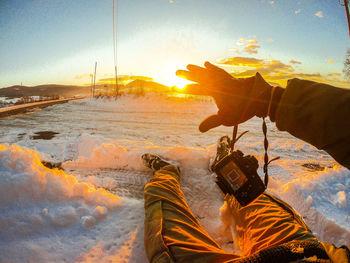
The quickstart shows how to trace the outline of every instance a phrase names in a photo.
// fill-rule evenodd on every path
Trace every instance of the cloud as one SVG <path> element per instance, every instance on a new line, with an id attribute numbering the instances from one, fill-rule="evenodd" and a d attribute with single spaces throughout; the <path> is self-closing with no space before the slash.
<path id="1" fill-rule="evenodd" d="M 264 75 L 270 76 L 271 75 L 288 74 L 294 71 L 291 65 L 285 64 L 280 61 L 276 60 L 267 60 L 248 57 L 231 57 L 233 58 L 228 58 L 220 62 L 219 64 L 240 67 L 244 69 L 235 73 L 234 76 L 239 77 L 244 77 L 254 75 L 257 71 Z"/>
<path id="2" fill-rule="evenodd" d="M 257 44 L 258 42 L 258 40 L 256 39 L 249 39 L 248 42 L 250 44 Z"/>
<path id="3" fill-rule="evenodd" d="M 256 54 L 258 53 L 258 49 L 261 47 L 258 45 L 252 44 L 248 44 L 248 45 L 244 47 L 244 52 L 246 52 L 250 54 Z"/>
<path id="4" fill-rule="evenodd" d="M 293 68 L 293 64 L 297 64 L 302 63 L 294 60 L 290 60 L 290 64 L 286 64 L 281 61 L 273 59 L 272 60 L 250 57 L 237 56 L 235 57 L 225 58 L 220 60 L 217 64 L 220 66 L 227 66 L 231 67 L 228 69 L 234 77 L 249 77 L 254 75 L 258 72 L 263 75 L 266 81 L 273 83 L 277 83 L 282 86 L 286 86 L 288 79 L 298 78 L 305 79 L 313 81 L 325 83 L 336 86 L 345 88 L 349 86 L 349 82 L 347 82 L 341 79 L 341 73 L 333 72 L 325 75 L 321 75 L 320 72 L 303 72 L 297 71 Z"/>
<path id="5" fill-rule="evenodd" d="M 153 78 L 148 77 L 144 76 L 136 76 L 122 75 L 118 75 L 118 83 L 119 81 L 123 82 L 127 82 L 135 80 L 153 81 Z M 103 78 L 98 80 L 98 83 L 102 84 L 115 83 L 115 77 L 111 77 L 109 78 Z"/>
<path id="6" fill-rule="evenodd" d="M 295 11 L 295 15 L 296 14 L 302 13 L 300 12 L 303 10 L 299 9 Z"/>
<path id="7" fill-rule="evenodd" d="M 242 54 L 241 53 L 238 49 L 230 49 L 230 51 L 232 51 L 238 54 Z"/>
<path id="8" fill-rule="evenodd" d="M 170 2 L 171 4 L 174 3 L 174 0 L 169 0 L 169 4 Z"/>
<path id="9" fill-rule="evenodd" d="M 233 57 L 231 58 L 226 58 L 219 62 L 219 64 L 231 66 L 241 66 L 254 67 L 258 67 L 264 64 L 264 60 L 255 58 L 245 57 Z"/>
<path id="10" fill-rule="evenodd" d="M 236 42 L 236 45 L 240 46 L 244 47 L 243 48 L 242 52 L 244 52 L 251 54 L 257 54 L 260 47 L 260 46 L 256 44 L 258 44 L 258 40 L 256 39 L 246 39 L 242 37 Z M 236 49 L 236 53 L 242 53 L 237 49 Z"/>
<path id="11" fill-rule="evenodd" d="M 273 76 L 268 76 L 268 79 L 273 80 L 289 79 L 296 78 L 312 79 L 314 80 L 322 77 L 320 73 L 318 72 L 316 73 L 296 73 L 284 74 L 286 75 L 281 74 Z"/>
<path id="12" fill-rule="evenodd" d="M 323 17 L 323 12 L 321 11 L 319 11 L 315 13 L 315 17 L 316 16 L 320 18 L 323 18 L 324 16 Z"/>
<path id="13" fill-rule="evenodd" d="M 90 78 L 92 75 L 93 74 L 89 74 L 87 73 L 85 74 L 77 75 L 73 78 L 77 80 L 78 80 Z"/>
<path id="14" fill-rule="evenodd" d="M 273 39 L 271 38 L 267 38 L 266 41 L 269 42 L 273 42 Z"/>
<path id="15" fill-rule="evenodd" d="M 240 73 L 241 76 L 256 74 L 254 73 L 258 71 L 262 74 L 265 75 L 272 75 L 287 74 L 293 72 L 294 70 L 291 65 L 285 64 L 277 60 L 263 60 L 263 63 L 259 66 L 254 69 L 249 69 Z"/>
<path id="16" fill-rule="evenodd" d="M 269 1 L 269 4 L 272 5 L 276 2 L 273 1 Z"/>
<path id="17" fill-rule="evenodd" d="M 246 39 L 242 37 L 242 38 L 239 39 L 236 43 L 236 45 L 241 46 L 245 45 L 247 41 Z"/>
<path id="18" fill-rule="evenodd" d="M 315 81 L 331 81 L 334 79 L 325 79 L 319 72 L 313 73 L 304 73 L 296 72 L 291 64 L 297 64 L 302 64 L 299 61 L 291 60 L 289 65 L 278 60 L 272 59 L 273 60 L 262 59 L 251 57 L 236 57 L 227 58 L 222 60 L 218 63 L 219 65 L 230 66 L 233 71 L 232 75 L 235 77 L 249 77 L 256 74 L 258 72 L 262 74 L 267 81 L 275 82 L 281 85 L 285 85 L 288 79 L 296 78 L 300 78 L 307 79 Z"/>
<path id="19" fill-rule="evenodd" d="M 258 40 L 256 39 L 247 39 L 243 37 L 241 37 L 236 43 L 236 45 L 240 46 L 244 46 L 250 44 L 257 44 L 258 42 Z"/>
<path id="20" fill-rule="evenodd" d="M 337 77 L 341 76 L 341 73 L 333 72 L 331 73 L 330 73 L 327 75 L 333 77 L 331 76 L 335 77 L 333 76 L 339 76 Z"/>
<path id="21" fill-rule="evenodd" d="M 303 63 L 292 59 L 290 61 L 291 64 L 301 64 Z"/>
<path id="22" fill-rule="evenodd" d="M 326 60 L 325 61 L 325 62 L 333 64 L 336 62 L 333 61 L 328 59 Z"/>

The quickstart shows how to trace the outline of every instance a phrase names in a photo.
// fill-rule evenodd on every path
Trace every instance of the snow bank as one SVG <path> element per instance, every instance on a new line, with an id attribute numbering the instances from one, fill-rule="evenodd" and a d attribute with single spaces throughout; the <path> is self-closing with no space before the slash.
<path id="1" fill-rule="evenodd" d="M 5 145 L 0 145 L 0 165 L 1 179 L 0 190 L 2 194 L 0 201 L 0 205 L 7 205 L 15 202 L 22 204 L 45 200 L 52 202 L 71 201 L 80 200 L 89 205 L 102 205 L 110 209 L 115 209 L 120 202 L 120 198 L 109 193 L 102 189 L 97 190 L 85 183 L 79 183 L 74 176 L 65 174 L 62 170 L 51 170 L 42 165 L 36 152 L 28 149 L 23 149 L 16 145 L 7 146 Z"/>
<path id="2" fill-rule="evenodd" d="M 320 240 L 339 245 L 350 245 L 350 208 L 349 204 L 350 198 L 350 171 L 343 167 L 335 166 L 332 168 L 326 168 L 324 171 L 303 173 L 287 183 L 281 183 L 278 179 L 271 182 L 271 191 L 275 194 L 279 195 L 284 200 L 290 204 L 294 209 L 300 213 L 313 232 Z"/>
<path id="3" fill-rule="evenodd" d="M 142 243 L 142 238 L 138 238 L 134 243 L 127 243 L 129 234 L 136 236 L 142 235 L 143 203 L 139 201 L 124 199 L 110 193 L 103 189 L 97 189 L 86 183 L 79 182 L 75 177 L 57 169 L 51 170 L 42 165 L 36 152 L 13 145 L 0 145 L 0 191 L 1 195 L 0 204 L 0 262 L 72 262 L 79 258 L 84 258 L 86 254 L 91 255 L 95 247 L 100 245 L 106 256 L 114 257 L 116 262 L 121 262 L 115 255 L 121 246 L 131 247 L 135 245 L 134 255 L 144 259 L 144 255 Z"/>
<path id="4" fill-rule="evenodd" d="M 75 160 L 65 162 L 63 166 L 94 168 L 110 168 L 132 170 L 148 171 L 141 161 L 141 155 L 148 152 L 155 153 L 165 158 L 179 162 L 180 165 L 186 169 L 203 169 L 207 170 L 209 166 L 209 155 L 211 155 L 213 151 L 213 147 L 203 148 L 187 147 L 181 146 L 165 147 L 159 146 L 147 141 L 122 140 L 109 140 L 105 142 L 95 137 L 88 134 L 84 134 L 79 138 L 78 147 L 78 156 Z"/>

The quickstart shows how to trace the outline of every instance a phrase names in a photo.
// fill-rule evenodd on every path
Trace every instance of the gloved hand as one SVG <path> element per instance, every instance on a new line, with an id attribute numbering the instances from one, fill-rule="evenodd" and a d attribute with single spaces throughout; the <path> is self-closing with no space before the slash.
<path id="1" fill-rule="evenodd" d="M 255 76 L 249 78 L 239 79 L 235 78 L 224 70 L 206 61 L 204 68 L 194 65 L 188 65 L 187 70 L 177 70 L 176 75 L 192 81 L 197 82 L 197 84 L 190 84 L 185 87 L 184 92 L 196 95 L 208 95 L 214 98 L 219 110 L 216 114 L 208 117 L 200 124 L 199 129 L 202 133 L 221 125 L 232 126 L 244 122 L 255 116 L 262 117 L 266 117 L 272 88 L 262 77 L 258 72 Z"/>

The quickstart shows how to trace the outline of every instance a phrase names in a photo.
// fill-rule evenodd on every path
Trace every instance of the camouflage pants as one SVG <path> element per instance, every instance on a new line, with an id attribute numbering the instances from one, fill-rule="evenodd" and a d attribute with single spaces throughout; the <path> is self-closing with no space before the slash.
<path id="1" fill-rule="evenodd" d="M 286 203 L 268 194 L 263 194 L 247 206 L 241 207 L 234 197 L 226 195 L 226 200 L 231 208 L 236 225 L 240 246 L 242 250 L 242 255 L 233 254 L 225 252 L 209 235 L 192 213 L 185 200 L 179 184 L 180 178 L 178 171 L 174 166 L 169 165 L 158 171 L 146 186 L 144 191 L 145 203 L 145 233 L 144 240 L 147 257 L 150 262 L 230 262 L 252 254 L 261 250 L 273 247 L 294 240 L 301 240 L 318 241 L 299 215 Z"/>

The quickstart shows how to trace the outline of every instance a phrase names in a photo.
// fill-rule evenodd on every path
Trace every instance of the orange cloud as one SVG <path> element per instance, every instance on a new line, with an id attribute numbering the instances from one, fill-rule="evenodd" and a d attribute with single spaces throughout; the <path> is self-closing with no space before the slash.
<path id="1" fill-rule="evenodd" d="M 293 72 L 294 70 L 291 65 L 285 64 L 277 60 L 266 60 L 248 57 L 232 57 L 234 58 L 229 58 L 224 60 L 220 62 L 220 64 L 225 65 L 244 67 L 248 67 L 249 68 L 238 73 L 236 73 L 240 76 L 245 76 L 253 74 L 258 71 L 262 74 L 268 74 L 280 72 Z M 248 69 L 250 68 L 255 68 L 253 69 Z"/>
<path id="2" fill-rule="evenodd" d="M 296 78 L 300 78 L 326 83 L 337 86 L 342 87 L 348 87 L 349 83 L 344 81 L 339 78 L 341 74 L 339 73 L 330 73 L 326 76 L 322 76 L 319 72 L 313 73 L 305 73 L 295 72 L 295 70 L 291 64 L 298 64 L 302 63 L 291 59 L 290 64 L 286 64 L 278 60 L 270 60 L 262 59 L 251 57 L 232 57 L 230 58 L 223 59 L 217 64 L 225 66 L 230 66 L 233 71 L 232 76 L 237 77 L 249 77 L 256 74 L 256 72 L 261 73 L 266 80 L 270 82 L 278 83 L 280 85 L 285 86 L 288 79 Z"/>
<path id="3" fill-rule="evenodd" d="M 272 76 L 270 76 L 266 77 L 270 80 L 282 80 L 296 78 L 312 79 L 316 79 L 321 77 L 321 75 L 318 71 L 317 73 L 297 73 L 283 74 L 279 74 Z"/>
<path id="4" fill-rule="evenodd" d="M 329 73 L 328 76 L 341 76 L 341 73 L 333 72 L 331 73 Z"/>
<path id="5" fill-rule="evenodd" d="M 248 45 L 244 47 L 244 51 L 250 54 L 257 54 L 258 52 L 258 48 L 260 48 L 260 46 L 258 45 L 252 44 L 248 44 Z"/>
<path id="6" fill-rule="evenodd" d="M 264 60 L 255 58 L 247 57 L 233 57 L 231 58 L 227 58 L 220 61 L 219 64 L 231 66 L 241 66 L 254 67 L 258 67 L 264 64 Z"/>
<path id="7" fill-rule="evenodd" d="M 328 59 L 326 60 L 325 61 L 325 62 L 333 64 L 336 62 L 333 61 Z"/>
<path id="8" fill-rule="evenodd" d="M 248 42 L 250 44 L 257 44 L 258 42 L 258 40 L 254 39 L 249 39 Z"/>
<path id="9" fill-rule="evenodd" d="M 295 15 L 296 14 L 302 13 L 300 12 L 303 10 L 299 9 L 295 11 Z"/>
<path id="10" fill-rule="evenodd" d="M 135 80 L 153 81 L 153 78 L 148 77 L 144 76 L 133 76 L 125 75 L 122 75 L 118 76 L 118 82 L 123 82 L 123 83 Z M 99 85 L 100 84 L 104 84 L 113 83 L 115 84 L 115 77 L 111 77 L 109 78 L 103 78 L 98 80 Z"/>
<path id="11" fill-rule="evenodd" d="M 232 51 L 238 54 L 242 53 L 237 49 L 230 49 L 230 51 Z"/>
<path id="12" fill-rule="evenodd" d="M 321 11 L 319 11 L 315 13 L 315 17 L 316 16 L 320 18 L 323 18 L 324 16 L 323 17 L 323 12 Z"/>
<path id="13" fill-rule="evenodd" d="M 257 54 L 260 47 L 260 46 L 256 44 L 258 44 L 258 40 L 256 39 L 246 39 L 242 37 L 236 42 L 237 47 L 238 46 L 242 46 L 243 48 L 243 52 L 245 52 L 251 54 Z M 236 53 L 240 53 L 241 52 L 237 49 Z"/>
<path id="14" fill-rule="evenodd" d="M 84 79 L 91 78 L 92 74 L 85 73 L 87 74 L 77 75 L 75 76 L 74 79 L 79 80 Z"/>
<path id="15" fill-rule="evenodd" d="M 301 64 L 303 63 L 292 59 L 290 61 L 291 64 Z"/>
<path id="16" fill-rule="evenodd" d="M 239 39 L 236 43 L 236 45 L 241 46 L 245 45 L 247 40 L 246 39 L 242 37 L 242 38 Z"/>

